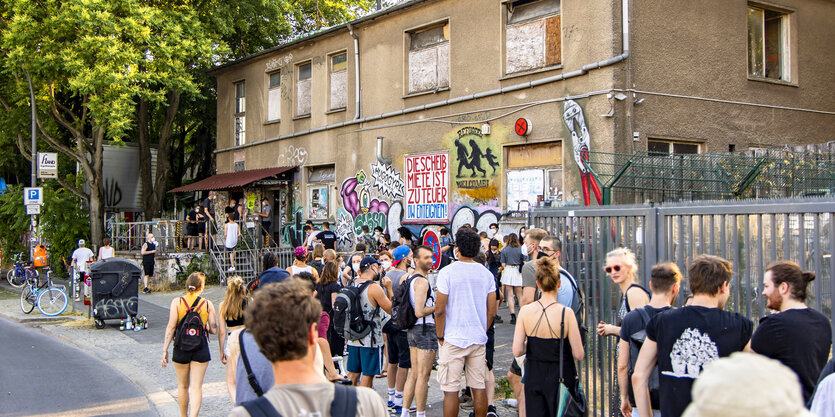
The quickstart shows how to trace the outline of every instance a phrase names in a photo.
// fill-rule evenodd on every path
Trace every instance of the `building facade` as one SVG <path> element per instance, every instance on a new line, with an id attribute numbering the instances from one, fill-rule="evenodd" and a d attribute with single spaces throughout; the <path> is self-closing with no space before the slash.
<path id="1" fill-rule="evenodd" d="M 416 232 L 430 225 L 471 223 L 481 229 L 529 206 L 567 204 L 593 205 L 602 203 L 601 187 L 589 162 L 589 153 L 695 153 L 740 151 L 748 148 L 831 142 L 835 114 L 835 50 L 823 46 L 835 41 L 835 3 L 821 0 L 786 0 L 763 2 L 709 0 L 678 6 L 644 1 L 500 0 L 412 0 L 214 69 L 218 95 L 217 164 L 219 174 L 277 167 L 296 167 L 282 176 L 254 182 L 234 191 L 256 209 L 262 196 L 273 201 L 276 238 L 286 242 L 305 219 L 335 223 L 342 247 L 348 247 L 363 225 L 384 227 L 396 240 L 398 227 L 406 225 Z"/>

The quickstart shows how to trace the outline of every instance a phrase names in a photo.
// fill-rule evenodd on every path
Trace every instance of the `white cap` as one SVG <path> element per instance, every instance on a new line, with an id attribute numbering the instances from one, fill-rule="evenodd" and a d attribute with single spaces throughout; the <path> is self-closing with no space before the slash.
<path id="1" fill-rule="evenodd" d="M 84 246 L 85 244 L 85 240 L 81 239 L 78 242 L 78 246 Z"/>
<path id="2" fill-rule="evenodd" d="M 778 361 L 757 354 L 738 352 L 728 357 L 716 360 L 706 366 L 704 370 L 695 382 L 692 389 L 692 401 L 681 417 L 814 417 L 804 406 L 799 380 L 795 372 Z"/>

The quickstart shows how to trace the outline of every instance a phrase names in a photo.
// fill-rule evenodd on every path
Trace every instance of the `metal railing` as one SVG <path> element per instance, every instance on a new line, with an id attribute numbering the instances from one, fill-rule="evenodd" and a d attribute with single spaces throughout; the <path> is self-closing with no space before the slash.
<path id="1" fill-rule="evenodd" d="M 814 271 L 817 278 L 812 282 L 809 306 L 832 318 L 835 295 L 835 263 L 831 260 L 835 249 L 835 198 L 813 198 L 809 199 L 743 201 L 697 202 L 656 206 L 620 206 L 553 208 L 538 208 L 531 211 L 531 224 L 559 237 L 563 241 L 562 265 L 581 282 L 586 298 L 586 314 L 585 325 L 589 330 L 586 342 L 586 359 L 581 365 L 580 372 L 589 402 L 590 416 L 618 416 L 619 394 L 616 389 L 616 361 L 615 356 L 618 340 L 614 337 L 600 338 L 593 330 L 599 320 L 616 323 L 619 295 L 615 286 L 603 271 L 607 252 L 621 245 L 632 249 L 637 257 L 640 284 L 647 286 L 650 268 L 657 263 L 667 261 L 676 263 L 682 271 L 686 271 L 688 263 L 698 254 L 714 254 L 732 261 L 734 274 L 731 283 L 731 295 L 725 310 L 737 312 L 757 322 L 758 318 L 766 314 L 765 301 L 761 295 L 763 274 L 769 263 L 780 260 L 793 260 L 804 269 Z M 681 306 L 690 289 L 684 281 L 676 305 Z"/>

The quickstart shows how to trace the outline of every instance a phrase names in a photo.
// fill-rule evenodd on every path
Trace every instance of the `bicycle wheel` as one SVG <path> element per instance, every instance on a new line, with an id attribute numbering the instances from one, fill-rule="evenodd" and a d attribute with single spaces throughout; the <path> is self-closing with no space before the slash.
<path id="1" fill-rule="evenodd" d="M 35 297 L 31 290 L 31 286 L 27 286 L 23 288 L 20 297 L 20 306 L 22 311 L 26 314 L 28 314 L 32 312 L 35 306 Z"/>
<path id="2" fill-rule="evenodd" d="M 24 277 L 20 275 L 16 269 L 11 269 L 7 274 L 7 280 L 9 284 L 16 288 L 20 288 L 24 285 L 26 281 Z"/>
<path id="3" fill-rule="evenodd" d="M 68 298 L 65 292 L 59 288 L 55 287 L 48 287 L 40 292 L 37 298 L 37 307 L 41 313 L 47 316 L 56 316 L 64 312 L 68 304 Z"/>

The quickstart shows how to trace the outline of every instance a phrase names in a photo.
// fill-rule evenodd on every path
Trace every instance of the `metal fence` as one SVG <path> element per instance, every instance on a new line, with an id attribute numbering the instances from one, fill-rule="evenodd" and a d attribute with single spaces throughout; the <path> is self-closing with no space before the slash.
<path id="1" fill-rule="evenodd" d="M 619 297 L 618 290 L 603 271 L 606 252 L 623 245 L 633 250 L 638 260 L 640 282 L 646 286 L 652 265 L 665 261 L 675 262 L 685 274 L 688 263 L 698 254 L 711 254 L 721 256 L 733 262 L 734 275 L 731 284 L 731 296 L 725 310 L 737 312 L 755 321 L 767 313 L 762 294 L 762 278 L 767 264 L 779 260 L 790 260 L 815 273 L 817 278 L 812 282 L 809 306 L 832 318 L 833 299 L 835 295 L 835 265 L 831 258 L 835 249 L 835 198 L 705 202 L 697 202 L 659 206 L 621 206 L 554 208 L 538 208 L 531 211 L 531 224 L 561 238 L 563 242 L 562 263 L 581 283 L 586 295 L 586 327 L 590 330 L 586 342 L 586 359 L 581 367 L 581 375 L 589 401 L 591 416 L 617 416 L 619 397 L 615 383 L 617 338 L 600 338 L 593 330 L 599 321 L 615 323 Z M 685 281 L 675 305 L 680 306 L 690 291 Z"/>

